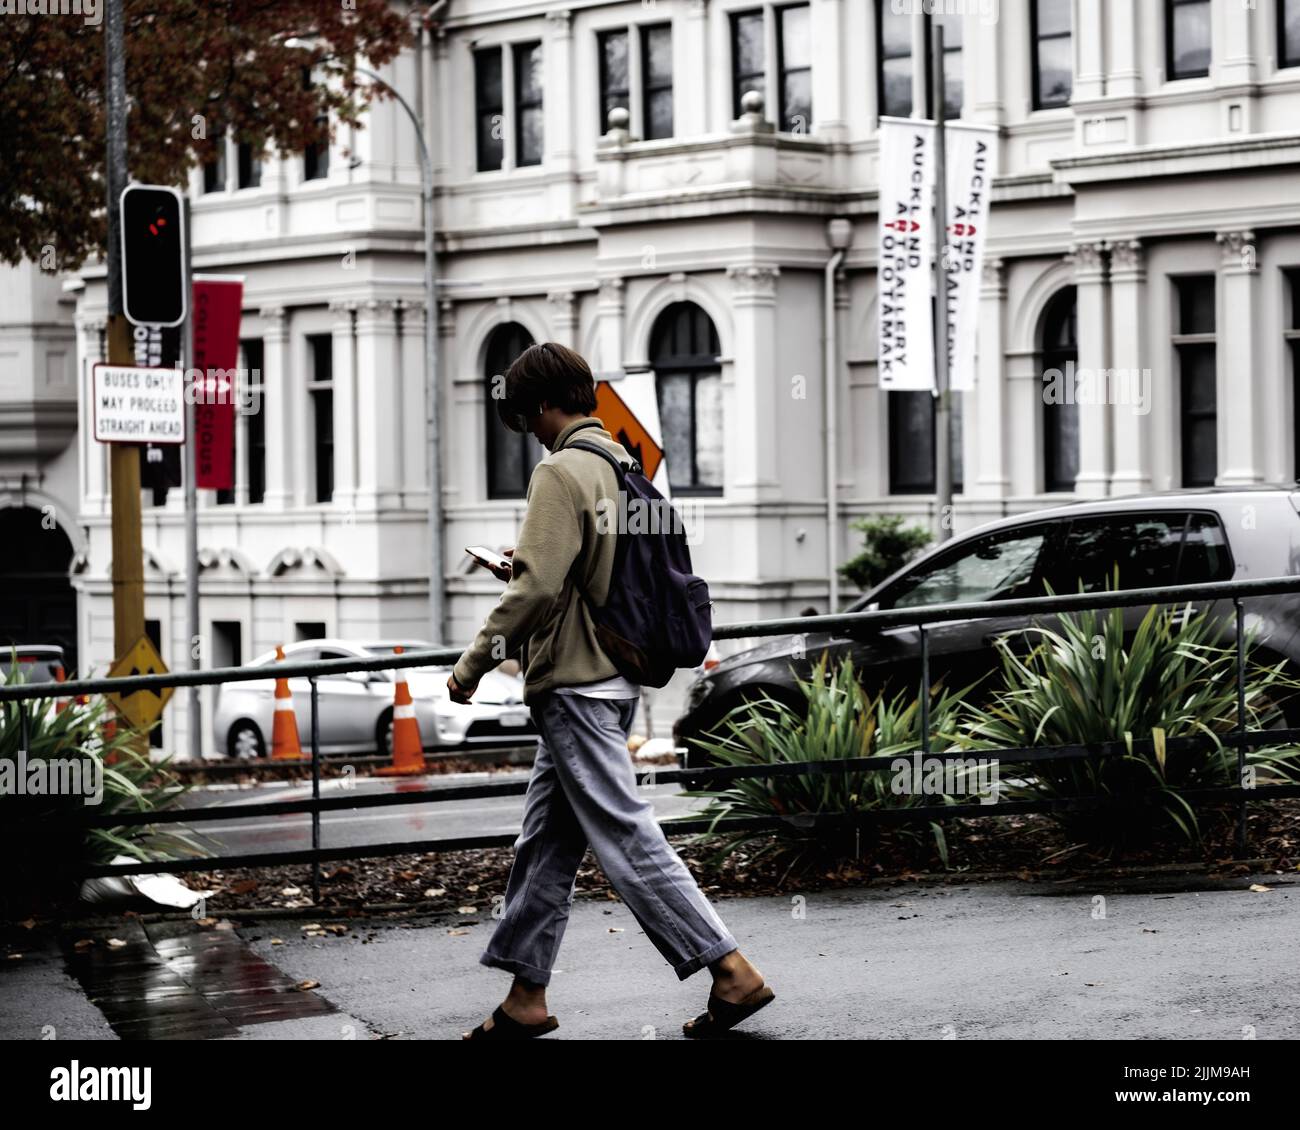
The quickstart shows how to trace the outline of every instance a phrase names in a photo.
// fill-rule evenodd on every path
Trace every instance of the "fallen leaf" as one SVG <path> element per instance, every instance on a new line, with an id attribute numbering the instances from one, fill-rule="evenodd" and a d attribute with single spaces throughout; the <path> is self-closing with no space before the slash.
<path id="1" fill-rule="evenodd" d="M 466 929 L 449 929 L 447 932 L 448 936 L 461 936 L 469 934 L 471 932 Z"/>
<path id="2" fill-rule="evenodd" d="M 112 949 L 118 949 L 126 947 L 128 944 L 125 940 L 117 938 L 108 938 L 107 943 L 108 947 Z"/>
<path id="3" fill-rule="evenodd" d="M 279 893 L 283 897 L 290 898 L 299 896 L 301 893 L 301 889 L 297 887 L 291 886 L 282 889 Z"/>
<path id="4" fill-rule="evenodd" d="M 477 913 L 477 908 L 473 906 L 461 906 L 456 909 L 459 914 L 472 914 Z"/>
<path id="5" fill-rule="evenodd" d="M 1250 884 L 1249 890 L 1253 892 L 1268 892 L 1272 890 L 1271 887 L 1259 884 Z"/>
<path id="6" fill-rule="evenodd" d="M 424 892 L 424 897 L 429 898 L 436 898 L 446 894 L 445 888 L 430 888 Z"/>
<path id="7" fill-rule="evenodd" d="M 320 982 L 315 980 L 305 980 L 298 983 L 295 987 L 301 991 L 309 991 L 320 987 Z"/>

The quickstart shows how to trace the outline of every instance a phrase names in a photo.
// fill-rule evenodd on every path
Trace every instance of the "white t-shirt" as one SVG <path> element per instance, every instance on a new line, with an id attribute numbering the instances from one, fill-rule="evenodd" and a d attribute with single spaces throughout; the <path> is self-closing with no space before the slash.
<path id="1" fill-rule="evenodd" d="M 640 687 L 620 675 L 616 675 L 609 678 L 584 684 L 556 688 L 555 693 L 603 699 L 634 699 L 640 697 Z"/>

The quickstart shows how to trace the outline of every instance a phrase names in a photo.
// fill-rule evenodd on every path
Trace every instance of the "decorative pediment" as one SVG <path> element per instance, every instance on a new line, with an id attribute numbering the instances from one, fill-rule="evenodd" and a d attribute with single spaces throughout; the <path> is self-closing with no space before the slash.
<path id="1" fill-rule="evenodd" d="M 268 565 L 267 572 L 270 576 L 282 576 L 292 572 L 318 570 L 335 579 L 344 576 L 344 570 L 333 556 L 321 548 L 311 546 L 298 548 L 289 547 L 279 552 Z"/>
<path id="2" fill-rule="evenodd" d="M 256 575 L 256 568 L 250 559 L 240 551 L 227 547 L 216 549 L 205 547 L 198 551 L 198 562 L 202 572 L 221 569 L 229 570 L 247 578 Z"/>

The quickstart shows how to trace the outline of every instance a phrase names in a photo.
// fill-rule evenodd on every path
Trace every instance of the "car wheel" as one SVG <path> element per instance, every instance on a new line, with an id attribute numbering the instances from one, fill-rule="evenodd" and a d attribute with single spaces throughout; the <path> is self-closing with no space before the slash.
<path id="1" fill-rule="evenodd" d="M 228 733 L 226 746 L 228 758 L 247 760 L 264 758 L 266 754 L 265 742 L 259 727 L 251 719 L 241 719 L 232 725 Z"/>
<path id="2" fill-rule="evenodd" d="M 393 710 L 389 707 L 380 716 L 376 725 L 375 745 L 377 753 L 383 757 L 391 758 L 393 746 Z"/>

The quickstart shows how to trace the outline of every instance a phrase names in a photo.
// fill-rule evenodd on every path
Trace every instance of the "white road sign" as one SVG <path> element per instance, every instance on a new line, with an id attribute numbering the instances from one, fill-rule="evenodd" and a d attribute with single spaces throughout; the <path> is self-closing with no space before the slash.
<path id="1" fill-rule="evenodd" d="M 102 443 L 183 444 L 185 436 L 185 404 L 181 369 L 136 367 L 96 363 L 92 371 L 92 404 L 95 440 Z"/>

